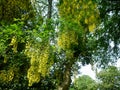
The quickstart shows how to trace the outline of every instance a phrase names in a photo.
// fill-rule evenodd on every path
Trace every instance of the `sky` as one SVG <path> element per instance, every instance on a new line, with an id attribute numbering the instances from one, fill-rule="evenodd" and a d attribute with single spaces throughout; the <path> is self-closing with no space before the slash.
<path id="1" fill-rule="evenodd" d="M 81 75 L 79 76 L 84 75 L 88 75 L 93 79 L 95 80 L 96 78 L 95 71 L 93 71 L 91 65 L 90 64 L 85 66 L 84 66 L 80 69 Z"/>
<path id="2" fill-rule="evenodd" d="M 92 79 L 96 80 L 96 75 L 94 70 L 93 72 L 91 65 L 90 64 L 82 67 L 81 66 L 80 72 L 82 73 L 78 76 L 85 75 L 89 75 Z M 119 58 L 116 64 L 117 67 L 120 68 L 120 60 Z"/>

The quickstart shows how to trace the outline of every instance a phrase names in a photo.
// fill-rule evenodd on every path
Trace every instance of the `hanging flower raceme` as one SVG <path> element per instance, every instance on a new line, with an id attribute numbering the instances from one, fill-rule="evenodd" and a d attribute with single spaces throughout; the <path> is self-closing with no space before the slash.
<path id="1" fill-rule="evenodd" d="M 27 54 L 29 58 L 30 56 L 30 63 L 31 65 L 29 69 L 28 70 L 27 77 L 29 81 L 29 86 L 32 86 L 33 83 L 38 83 L 40 80 L 42 75 L 43 78 L 44 77 L 47 75 L 48 75 L 50 67 L 51 66 L 53 62 L 51 61 L 50 60 L 49 46 L 47 45 L 48 46 L 43 46 L 39 45 L 39 47 L 35 47 L 31 45 L 33 44 L 28 43 L 26 46 L 26 51 L 25 49 L 26 56 Z"/>

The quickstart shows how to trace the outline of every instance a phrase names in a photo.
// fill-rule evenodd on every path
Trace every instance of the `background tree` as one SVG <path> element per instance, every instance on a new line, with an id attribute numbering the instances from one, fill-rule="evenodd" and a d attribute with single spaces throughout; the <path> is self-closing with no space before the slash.
<path id="1" fill-rule="evenodd" d="M 73 82 L 73 86 L 74 90 L 97 90 L 97 84 L 93 79 L 86 75 L 82 75 L 84 76 L 80 76 L 79 78 L 75 79 L 74 84 Z"/>
<path id="2" fill-rule="evenodd" d="M 100 90 L 119 90 L 120 88 L 120 72 L 118 68 L 114 66 L 110 66 L 104 70 L 100 71 L 97 75 L 97 77 L 99 80 L 100 81 L 98 87 Z"/>

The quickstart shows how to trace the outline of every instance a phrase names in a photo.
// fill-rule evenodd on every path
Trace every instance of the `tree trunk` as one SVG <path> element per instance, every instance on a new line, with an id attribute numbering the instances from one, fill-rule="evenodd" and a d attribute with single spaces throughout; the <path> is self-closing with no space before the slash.
<path id="1" fill-rule="evenodd" d="M 63 80 L 62 80 L 60 85 L 58 86 L 58 90 L 69 90 L 69 88 L 71 81 L 71 66 L 73 65 L 68 63 L 66 66 L 65 71 L 63 75 Z"/>

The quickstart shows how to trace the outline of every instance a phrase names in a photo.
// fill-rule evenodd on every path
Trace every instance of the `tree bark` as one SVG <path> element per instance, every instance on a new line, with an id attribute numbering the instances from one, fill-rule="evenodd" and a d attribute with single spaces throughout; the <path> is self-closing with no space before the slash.
<path id="1" fill-rule="evenodd" d="M 58 90 L 69 90 L 69 88 L 71 81 L 71 68 L 72 64 L 68 63 L 66 66 L 65 71 L 63 75 L 63 81 L 60 82 L 62 83 L 58 86 Z"/>

